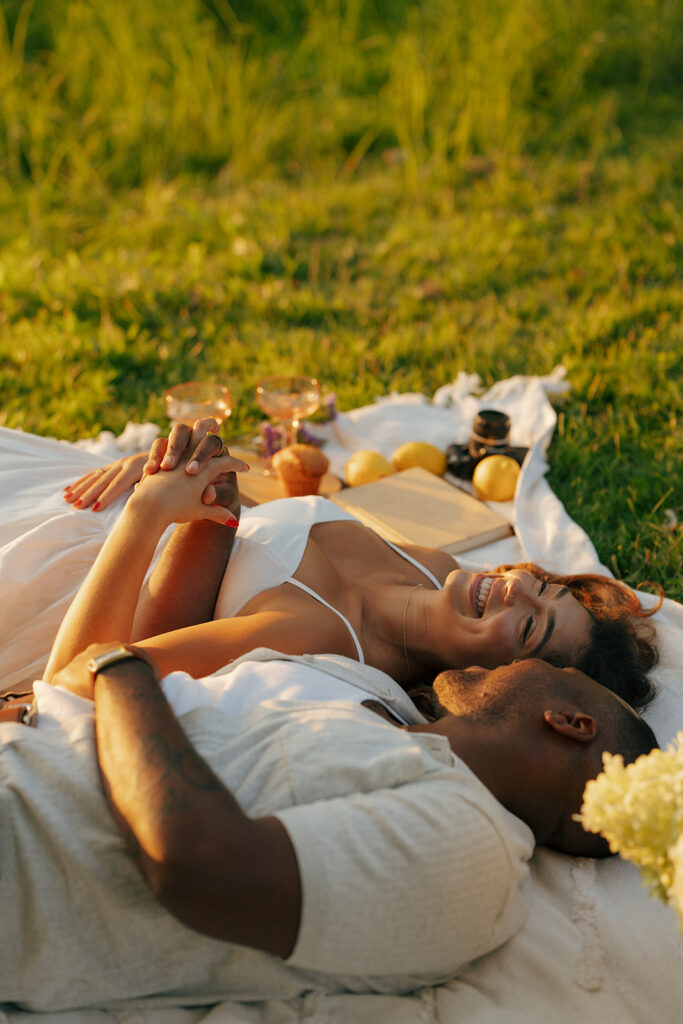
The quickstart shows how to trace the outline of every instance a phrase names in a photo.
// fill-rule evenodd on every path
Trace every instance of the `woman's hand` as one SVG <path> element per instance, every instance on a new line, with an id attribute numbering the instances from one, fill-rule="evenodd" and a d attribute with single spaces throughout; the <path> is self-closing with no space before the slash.
<path id="1" fill-rule="evenodd" d="M 157 438 L 148 454 L 143 453 L 127 456 L 85 474 L 65 489 L 64 499 L 77 509 L 92 507 L 93 512 L 102 511 L 120 496 L 140 481 L 144 475 L 154 475 L 160 469 L 168 471 L 176 468 L 182 456 L 187 456 L 189 447 L 192 451 L 185 460 L 185 471 L 192 476 L 199 473 L 220 448 L 215 432 L 219 428 L 214 418 L 207 417 L 196 422 L 193 428 L 183 424 L 174 424 L 168 438 Z M 227 507 L 234 512 L 240 503 L 234 474 L 227 472 L 216 476 L 206 487 L 201 501 L 208 505 L 215 504 Z M 240 460 L 235 460 L 234 471 L 247 471 L 249 466 Z"/>
<path id="2" fill-rule="evenodd" d="M 204 426 L 196 425 L 190 442 L 182 453 L 174 459 L 177 472 L 145 472 L 129 502 L 134 511 L 159 523 L 188 523 L 205 520 L 237 527 L 238 522 L 239 496 L 235 474 L 248 468 L 244 462 L 227 454 L 217 455 L 225 446 L 212 434 L 206 434 Z M 207 497 L 215 500 L 208 505 Z M 213 449 L 214 455 L 206 454 Z"/>
<path id="3" fill-rule="evenodd" d="M 83 509 L 92 506 L 93 511 L 103 510 L 141 479 L 148 457 L 147 453 L 141 453 L 122 458 L 103 467 L 95 468 L 65 488 L 64 499 L 78 509 Z"/>

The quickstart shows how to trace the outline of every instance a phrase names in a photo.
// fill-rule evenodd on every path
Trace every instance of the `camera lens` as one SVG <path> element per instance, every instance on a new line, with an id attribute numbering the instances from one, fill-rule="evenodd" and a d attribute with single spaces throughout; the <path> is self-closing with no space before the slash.
<path id="1" fill-rule="evenodd" d="M 498 410 L 483 409 L 475 417 L 471 434 L 467 445 L 451 443 L 446 452 L 448 469 L 453 475 L 463 479 L 471 479 L 475 467 L 486 456 L 496 454 L 504 454 L 514 459 L 521 465 L 529 449 L 522 447 L 511 447 L 509 443 L 510 421 L 508 415 Z"/>
<path id="2" fill-rule="evenodd" d="M 474 420 L 472 434 L 478 439 L 488 443 L 505 442 L 509 439 L 510 423 L 508 415 L 496 410 L 480 410 Z"/>
<path id="3" fill-rule="evenodd" d="M 505 447 L 509 442 L 510 421 L 508 415 L 498 410 L 485 409 L 480 411 L 475 417 L 468 447 L 471 454 L 475 459 L 479 457 Z"/>

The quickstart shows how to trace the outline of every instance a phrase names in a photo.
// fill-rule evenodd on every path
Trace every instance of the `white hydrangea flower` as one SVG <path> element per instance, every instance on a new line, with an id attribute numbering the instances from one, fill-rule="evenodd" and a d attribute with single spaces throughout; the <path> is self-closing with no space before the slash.
<path id="1" fill-rule="evenodd" d="M 674 743 L 664 750 L 656 749 L 625 767 L 621 756 L 604 754 L 604 771 L 586 786 L 579 820 L 588 831 L 601 833 L 608 842 L 612 851 L 637 865 L 645 885 L 650 888 L 652 894 L 672 904 L 677 911 L 683 930 L 683 732 L 679 732 Z"/>

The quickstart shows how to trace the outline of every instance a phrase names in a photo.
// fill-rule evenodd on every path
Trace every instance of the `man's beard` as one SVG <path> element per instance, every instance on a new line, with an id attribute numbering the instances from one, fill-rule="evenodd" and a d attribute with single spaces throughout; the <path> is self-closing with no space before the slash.
<path id="1" fill-rule="evenodd" d="M 490 670 L 476 666 L 466 669 L 455 669 L 440 673 L 434 681 L 434 689 L 441 705 L 448 711 L 458 715 L 466 714 L 469 719 L 476 720 L 487 718 L 492 721 L 506 717 L 506 710 L 501 704 L 501 694 L 497 688 L 488 689 L 483 681 L 490 675 Z"/>

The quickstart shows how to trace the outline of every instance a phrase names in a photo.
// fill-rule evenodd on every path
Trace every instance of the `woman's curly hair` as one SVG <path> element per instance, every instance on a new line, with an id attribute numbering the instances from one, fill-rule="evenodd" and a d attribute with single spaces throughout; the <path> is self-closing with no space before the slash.
<path id="1" fill-rule="evenodd" d="M 559 575 L 551 573 L 532 563 L 498 565 L 496 572 L 518 569 L 527 571 L 547 583 L 563 585 L 588 611 L 592 620 L 589 642 L 572 659 L 571 664 L 618 695 L 638 711 L 646 706 L 656 694 L 655 687 L 646 675 L 658 660 L 655 628 L 646 621 L 662 605 L 663 595 L 661 589 L 658 603 L 652 609 L 643 609 L 636 594 L 624 583 L 598 574 Z M 559 659 L 547 659 L 563 668 L 567 663 L 561 663 Z"/>

